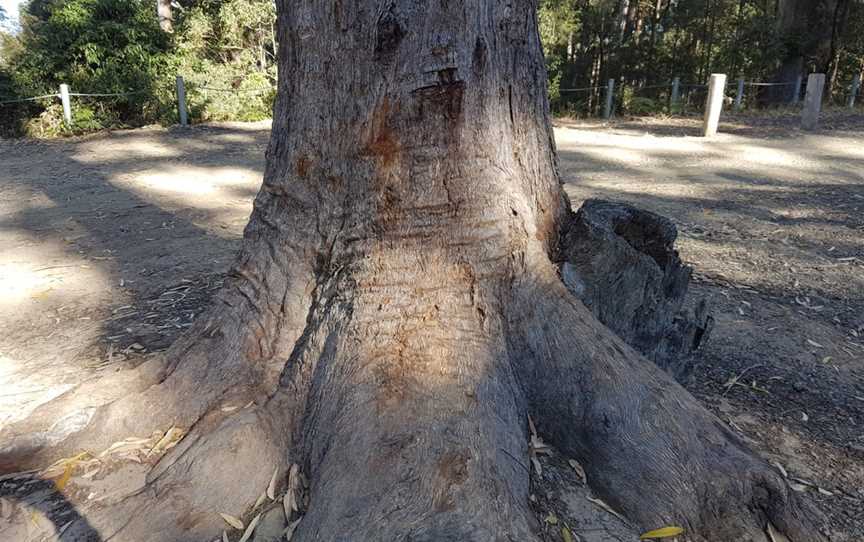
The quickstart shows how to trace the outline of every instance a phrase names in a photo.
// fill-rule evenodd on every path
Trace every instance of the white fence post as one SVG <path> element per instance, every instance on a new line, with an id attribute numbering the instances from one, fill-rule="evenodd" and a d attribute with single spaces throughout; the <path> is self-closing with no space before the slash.
<path id="1" fill-rule="evenodd" d="M 615 84 L 615 79 L 609 79 L 607 84 L 606 93 L 606 100 L 604 110 L 604 119 L 610 119 L 612 114 L 613 100 L 614 96 Z"/>
<path id="2" fill-rule="evenodd" d="M 671 99 L 671 105 L 674 106 L 678 104 L 680 97 L 680 77 L 675 77 L 672 84 Z"/>
<path id="3" fill-rule="evenodd" d="M 737 92 L 734 104 L 735 111 L 741 111 L 742 107 L 743 100 L 745 88 L 745 81 L 742 77 L 738 82 Z"/>
<path id="4" fill-rule="evenodd" d="M 801 125 L 804 130 L 814 130 L 818 126 L 825 83 L 825 74 L 819 74 L 815 73 L 809 75 L 804 103 L 804 108 L 802 114 Z"/>
<path id="5" fill-rule="evenodd" d="M 71 127 L 72 123 L 71 102 L 70 104 L 69 88 L 67 84 L 60 84 L 60 94 L 63 111 L 63 115 L 66 125 Z"/>
<path id="6" fill-rule="evenodd" d="M 856 98 L 861 84 L 861 74 L 856 74 L 853 78 L 850 95 L 848 101 L 847 107 L 854 108 L 856 102 Z"/>
<path id="7" fill-rule="evenodd" d="M 802 75 L 798 75 L 794 87 L 794 94 L 792 100 L 792 104 L 798 104 L 800 101 L 801 91 L 803 79 Z"/>
<path id="8" fill-rule="evenodd" d="M 718 130 L 719 121 L 723 105 L 726 83 L 726 74 L 712 74 L 710 77 L 703 124 L 703 136 L 708 137 L 715 136 Z"/>
<path id="9" fill-rule="evenodd" d="M 181 126 L 188 126 L 188 119 L 186 99 L 185 84 L 183 77 L 177 74 L 176 79 L 176 87 L 178 104 L 179 120 Z"/>

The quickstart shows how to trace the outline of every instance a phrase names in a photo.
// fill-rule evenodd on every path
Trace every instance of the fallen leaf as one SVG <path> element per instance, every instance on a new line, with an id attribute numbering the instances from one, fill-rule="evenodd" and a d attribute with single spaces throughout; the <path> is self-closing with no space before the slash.
<path id="1" fill-rule="evenodd" d="M 183 430 L 175 426 L 172 426 L 153 447 L 148 453 L 148 456 L 156 454 L 160 454 L 168 450 L 176 445 L 180 441 L 183 436 Z"/>
<path id="2" fill-rule="evenodd" d="M 276 486 L 278 481 L 279 467 L 277 466 L 273 473 L 269 484 L 267 488 L 266 494 L 271 500 L 275 500 Z"/>
<path id="3" fill-rule="evenodd" d="M 818 492 L 823 495 L 828 496 L 832 496 L 835 494 L 834 493 L 823 488 L 822 487 L 818 487 Z"/>
<path id="4" fill-rule="evenodd" d="M 243 530 L 244 526 L 243 522 L 239 519 L 235 517 L 228 514 L 223 513 L 219 513 L 219 514 L 227 524 L 238 530 Z"/>
<path id="5" fill-rule="evenodd" d="M 565 525 L 561 529 L 561 534 L 563 541 L 564 542 L 573 542 L 573 538 L 572 535 L 569 530 Z"/>
<path id="6" fill-rule="evenodd" d="M 640 536 L 640 540 L 658 539 L 675 537 L 683 533 L 684 529 L 678 526 L 667 526 L 662 528 L 646 532 Z"/>
<path id="7" fill-rule="evenodd" d="M 75 521 L 68 521 L 59 528 L 61 529 L 58 530 L 56 535 L 58 539 L 62 540 L 62 536 L 65 532 L 74 522 Z"/>
<path id="8" fill-rule="evenodd" d="M 128 438 L 121 441 L 115 442 L 100 454 L 99 457 L 106 457 L 110 455 L 120 454 L 138 451 L 150 446 L 152 439 L 138 438 Z"/>
<path id="9" fill-rule="evenodd" d="M 300 498 L 301 488 L 303 485 L 303 476 L 300 472 L 300 465 L 294 463 L 288 471 L 288 491 L 285 495 L 290 495 L 290 510 L 296 512 L 300 512 Z M 290 511 L 286 511 L 285 516 L 289 520 L 291 516 Z M 283 506 L 286 504 L 284 498 L 282 501 Z"/>
<path id="10" fill-rule="evenodd" d="M 283 531 L 283 535 L 285 536 L 286 542 L 290 542 L 297 527 L 302 518 L 298 518 L 298 519 L 288 525 Z"/>
<path id="11" fill-rule="evenodd" d="M 772 523 L 769 521 L 766 526 L 766 531 L 770 542 L 790 542 L 788 538 L 784 535 L 776 530 Z"/>
<path id="12" fill-rule="evenodd" d="M 537 436 L 536 428 L 530 415 L 528 415 L 528 417 L 529 429 L 532 436 Z"/>
<path id="13" fill-rule="evenodd" d="M 587 479 L 586 474 L 582 466 L 577 461 L 573 459 L 569 459 L 568 464 L 576 471 L 578 478 L 579 476 L 580 481 L 583 485 L 587 483 Z"/>
<path id="14" fill-rule="evenodd" d="M 558 519 L 554 514 L 550 512 L 547 516 L 544 521 L 549 524 L 554 525 L 558 524 Z"/>
<path id="15" fill-rule="evenodd" d="M 256 502 L 253 507 L 253 510 L 258 508 L 259 507 L 267 500 L 267 496 L 266 492 L 260 495 L 256 501 Z"/>
<path id="16" fill-rule="evenodd" d="M 807 343 L 817 348 L 823 348 L 823 345 L 820 344 L 812 340 L 808 339 L 807 338 Z"/>
<path id="17" fill-rule="evenodd" d="M 771 464 L 774 466 L 780 471 L 784 478 L 788 478 L 788 474 L 786 470 L 779 462 L 775 461 L 774 460 Z"/>
<path id="18" fill-rule="evenodd" d="M 259 514 L 255 516 L 246 529 L 238 542 L 247 542 L 251 537 L 256 527 L 262 516 L 263 515 L 259 513 Z"/>
<path id="19" fill-rule="evenodd" d="M 283 505 L 283 509 L 286 519 L 290 519 L 295 507 L 293 493 L 290 489 L 284 494 L 282 501 Z"/>
<path id="20" fill-rule="evenodd" d="M 223 530 L 222 537 L 222 542 L 230 542 L 226 531 Z"/>
<path id="21" fill-rule="evenodd" d="M 63 474 L 55 483 L 55 486 L 58 492 L 62 492 L 65 487 L 70 479 L 73 470 L 75 465 L 73 461 L 67 464 Z"/>
<path id="22" fill-rule="evenodd" d="M 33 299 L 41 300 L 48 296 L 48 294 L 54 289 L 49 287 L 49 288 L 42 290 L 32 294 L 29 296 Z"/>
<path id="23" fill-rule="evenodd" d="M 609 513 L 613 515 L 622 521 L 628 524 L 630 524 L 625 517 L 613 509 L 607 504 L 599 498 L 586 497 L 587 500 L 593 503 L 602 509 Z"/>

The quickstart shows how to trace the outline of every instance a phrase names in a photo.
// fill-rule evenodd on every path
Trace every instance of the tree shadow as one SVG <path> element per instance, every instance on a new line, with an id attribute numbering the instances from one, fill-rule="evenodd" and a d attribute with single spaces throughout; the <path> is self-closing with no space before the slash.
<path id="1" fill-rule="evenodd" d="M 0 285 L 0 412 L 0 426 L 25 416 L 33 408 L 83 382 L 109 372 L 135 368 L 153 353 L 167 348 L 207 305 L 235 254 L 263 172 L 263 155 L 269 136 L 269 125 L 203 126 L 187 129 L 147 129 L 103 134 L 63 141 L 0 141 Z"/>
<path id="2" fill-rule="evenodd" d="M 58 539 L 71 542 L 102 542 L 103 538 L 100 534 L 65 496 L 59 491 L 53 481 L 43 479 L 34 475 L 11 478 L 0 481 L 0 497 L 6 501 L 4 508 L 11 507 L 7 519 L 11 519 L 18 513 L 23 514 L 22 523 L 38 525 L 33 515 L 37 511 L 50 522 Z M 29 524 L 24 529 L 30 530 Z"/>

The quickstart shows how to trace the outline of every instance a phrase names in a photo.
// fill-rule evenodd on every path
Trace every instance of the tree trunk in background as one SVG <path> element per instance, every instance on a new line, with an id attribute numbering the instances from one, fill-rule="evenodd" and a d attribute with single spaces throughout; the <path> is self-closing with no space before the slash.
<path id="1" fill-rule="evenodd" d="M 774 103 L 787 103 L 793 100 L 794 84 L 798 76 L 804 76 L 808 63 L 813 65 L 817 71 L 826 71 L 830 69 L 832 38 L 835 26 L 833 23 L 839 3 L 846 0 L 778 0 L 777 21 L 777 32 L 788 47 L 776 74 L 776 81 L 786 85 L 774 87 L 768 92 L 769 100 Z"/>
<path id="2" fill-rule="evenodd" d="M 830 50 L 828 61 L 825 69 L 828 79 L 828 90 L 829 96 L 833 96 L 837 85 L 837 74 L 839 67 L 840 57 L 843 47 L 842 39 L 847 21 L 849 11 L 851 4 L 851 0 L 837 0 L 832 19 Z"/>
<path id="3" fill-rule="evenodd" d="M 169 33 L 173 32 L 173 18 L 172 13 L 171 0 L 157 0 L 157 14 L 159 21 L 160 28 L 165 32 Z"/>
<path id="4" fill-rule="evenodd" d="M 575 217 L 558 179 L 534 2 L 507 0 L 338 2 L 281 0 L 279 7 L 279 87 L 264 181 L 228 281 L 211 308 L 160 361 L 67 394 L 0 434 L 0 468 L 21 469 L 87 449 L 97 451 L 127 437 L 175 426 L 185 437 L 155 464 L 142 491 L 88 515 L 87 520 L 113 541 L 213 540 L 224 526 L 217 513 L 248 514 L 276 468 L 280 490 L 293 463 L 307 476 L 309 498 L 293 540 L 539 540 L 540 523 L 529 508 L 528 415 L 543 438 L 583 464 L 594 492 L 645 530 L 677 523 L 695 540 L 764 540 L 768 522 L 797 542 L 822 540 L 781 475 L 757 456 L 666 373 L 598 321 L 579 299 L 583 295 L 595 314 L 643 323 L 668 321 L 680 305 L 638 301 L 655 295 L 680 294 L 688 279 L 672 249 L 670 224 L 646 213 L 597 202 Z M 669 334 L 654 326 L 642 326 L 628 339 L 645 352 Z M 633 287 L 647 295 L 623 296 Z"/>

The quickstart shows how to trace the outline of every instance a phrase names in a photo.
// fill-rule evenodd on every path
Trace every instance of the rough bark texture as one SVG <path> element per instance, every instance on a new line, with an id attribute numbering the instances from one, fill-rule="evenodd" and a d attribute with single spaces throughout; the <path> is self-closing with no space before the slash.
<path id="1" fill-rule="evenodd" d="M 693 310 L 683 310 L 692 269 L 682 264 L 674 245 L 678 232 L 673 223 L 664 217 L 625 204 L 598 200 L 588 200 L 580 208 L 569 225 L 562 241 L 559 257 L 561 278 L 572 294 L 579 298 L 599 320 L 642 354 L 680 379 L 688 374 L 693 353 L 707 340 L 713 322 L 704 300 L 698 302 Z"/>
<path id="2" fill-rule="evenodd" d="M 675 381 L 597 321 L 561 281 L 555 261 L 578 271 L 584 283 L 614 261 L 648 274 L 621 311 L 603 302 L 611 286 L 595 275 L 591 305 L 598 314 L 621 315 L 637 323 L 618 332 L 659 359 L 672 311 L 678 311 L 687 273 L 674 255 L 669 224 L 632 209 L 592 204 L 574 219 L 557 176 L 534 1 L 279 1 L 280 85 L 264 182 L 229 281 L 208 314 L 160 361 L 104 386 L 77 390 L 0 434 L 0 466 L 6 470 L 38 465 L 83 449 L 99 450 L 116 440 L 176 425 L 187 435 L 153 467 L 144 490 L 86 518 L 105 540 L 212 540 L 224 527 L 216 511 L 239 515 L 250 510 L 274 469 L 298 463 L 309 480 L 309 504 L 293 540 L 535 540 L 538 526 L 528 507 L 527 418 L 532 415 L 542 435 L 585 464 L 592 487 L 646 529 L 671 522 L 684 524 L 696 540 L 761 540 L 768 520 L 798 542 L 818 540 L 780 476 L 750 452 Z M 600 244 L 615 255 L 591 267 L 591 249 Z"/>

